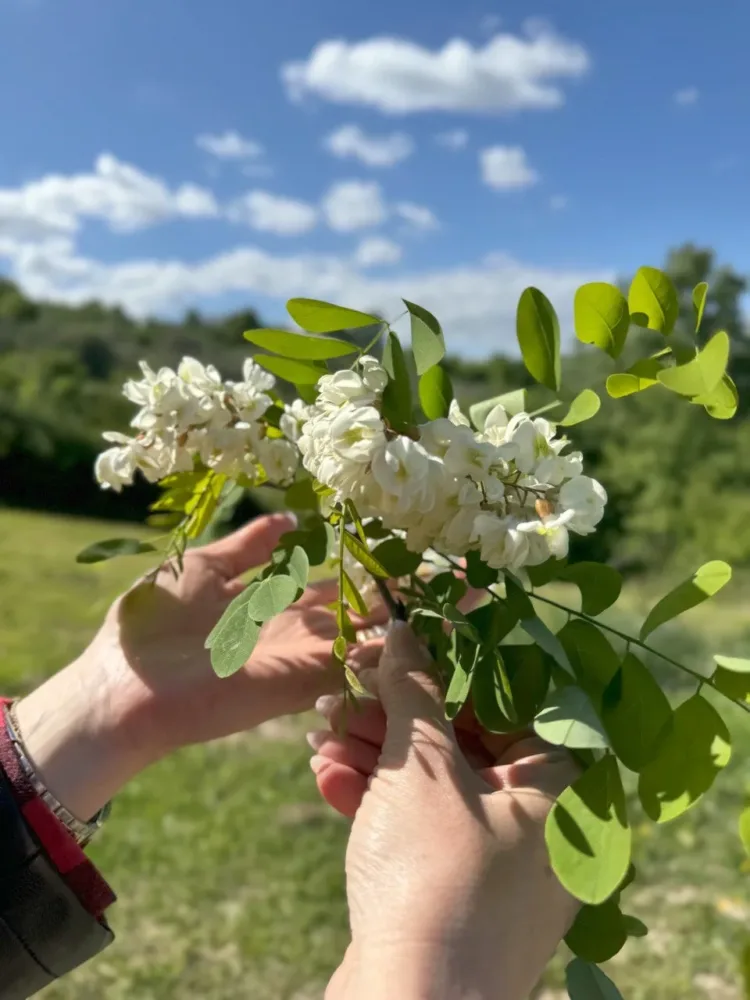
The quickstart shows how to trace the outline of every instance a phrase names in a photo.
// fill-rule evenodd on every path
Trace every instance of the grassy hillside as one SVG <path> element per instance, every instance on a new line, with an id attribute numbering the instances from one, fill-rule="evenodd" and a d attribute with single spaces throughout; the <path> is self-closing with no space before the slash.
<path id="1" fill-rule="evenodd" d="M 111 822 L 91 852 L 121 897 L 110 915 L 118 937 L 115 945 L 95 961 L 43 995 L 51 1000 L 318 1000 L 347 939 L 342 867 L 347 826 L 318 802 L 308 770 L 303 720 L 279 721 L 251 734 L 183 752 L 146 773 L 119 797 Z M 734 719 L 735 759 L 713 794 L 678 823 L 659 830 L 639 825 L 635 860 L 640 880 L 626 898 L 627 909 L 651 926 L 649 937 L 629 944 L 611 969 L 627 1000 L 740 1000 L 739 954 L 750 937 L 750 880 L 735 831 L 737 815 L 750 791 L 750 737 L 746 717 Z M 134 559 L 89 568 L 76 566 L 72 558 L 82 546 L 112 531 L 96 523 L 0 510 L 0 691 L 22 691 L 75 656 L 92 634 L 110 599 L 149 563 Z M 699 610 L 666 637 L 669 645 L 699 661 L 711 649 L 738 650 L 746 641 L 748 627 L 741 587 L 709 611 Z M 562 954 L 549 971 L 542 993 L 550 1000 L 561 987 Z M 646 606 L 653 584 L 632 587 L 627 600 L 632 609 Z"/>

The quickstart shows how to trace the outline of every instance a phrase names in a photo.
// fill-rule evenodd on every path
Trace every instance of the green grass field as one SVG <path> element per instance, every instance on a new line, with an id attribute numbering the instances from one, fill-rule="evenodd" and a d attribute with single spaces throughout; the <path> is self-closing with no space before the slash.
<path id="1" fill-rule="evenodd" d="M 347 826 L 318 801 L 307 765 L 309 753 L 302 738 L 306 720 L 284 721 L 205 748 L 192 748 L 150 770 L 120 796 L 109 825 L 91 852 L 120 897 L 110 915 L 118 941 L 102 956 L 43 995 L 54 1000 L 317 1000 L 347 941 L 342 868 Z M 737 816 L 750 793 L 750 726 L 741 714 L 734 715 L 735 760 L 708 798 L 676 824 L 659 829 L 639 824 L 635 858 L 640 878 L 625 898 L 628 909 L 652 928 L 648 938 L 630 942 L 610 968 L 626 1000 L 741 1000 L 739 957 L 750 936 L 750 880 L 736 833 Z M 78 567 L 73 555 L 88 542 L 113 533 L 111 525 L 0 510 L 0 692 L 22 692 L 76 656 L 91 635 L 111 598 L 148 564 L 139 558 L 95 567 Z M 665 638 L 672 652 L 706 663 L 709 651 L 740 652 L 750 636 L 740 585 L 709 608 L 697 609 Z M 557 999 L 564 959 L 562 953 L 549 969 L 539 995 Z M 625 602 L 633 614 L 648 605 L 652 586 L 632 588 Z"/>

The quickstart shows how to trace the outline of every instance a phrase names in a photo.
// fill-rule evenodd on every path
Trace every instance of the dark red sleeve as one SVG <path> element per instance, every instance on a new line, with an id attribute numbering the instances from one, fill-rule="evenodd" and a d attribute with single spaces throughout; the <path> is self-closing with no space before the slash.
<path id="1" fill-rule="evenodd" d="M 98 919 L 116 899 L 112 890 L 83 852 L 67 829 L 36 794 L 23 771 L 12 743 L 4 726 L 0 722 L 0 765 L 11 785 L 13 794 L 25 821 L 36 836 L 50 859 L 68 887 L 74 893 L 85 910 Z M 8 702 L 0 699 L 0 710 Z"/>

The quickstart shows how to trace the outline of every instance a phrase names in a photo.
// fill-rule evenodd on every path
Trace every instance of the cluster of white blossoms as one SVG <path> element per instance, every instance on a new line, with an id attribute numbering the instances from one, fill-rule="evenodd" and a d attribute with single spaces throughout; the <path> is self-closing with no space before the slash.
<path id="1" fill-rule="evenodd" d="M 133 437 L 112 431 L 103 435 L 113 446 L 99 456 L 94 470 L 101 486 L 118 491 L 132 482 L 137 470 L 150 482 L 157 482 L 174 473 L 192 471 L 196 462 L 236 480 L 242 477 L 253 483 L 266 479 L 275 484 L 287 484 L 293 479 L 299 464 L 299 451 L 296 443 L 308 414 L 306 406 L 299 400 L 285 410 L 279 421 L 279 429 L 270 429 L 263 418 L 274 402 L 269 394 L 275 384 L 275 377 L 249 359 L 244 363 L 242 382 L 224 381 L 214 366 L 205 366 L 193 358 L 185 357 L 175 371 L 167 367 L 155 372 L 144 362 L 140 362 L 143 379 L 128 381 L 123 388 L 123 394 L 140 408 L 131 425 L 135 431 Z"/>
<path id="2" fill-rule="evenodd" d="M 598 481 L 583 475 L 582 456 L 576 452 L 562 454 L 568 442 L 555 436 L 555 425 L 522 412 L 510 417 L 500 404 L 489 413 L 482 433 L 476 432 L 454 402 L 447 418 L 430 421 L 414 429 L 413 436 L 393 432 L 381 416 L 383 394 L 389 376 L 375 358 L 364 356 L 356 370 L 340 371 L 320 378 L 318 399 L 303 427 L 298 442 L 304 467 L 319 481 L 335 491 L 334 502 L 352 500 L 362 518 L 380 518 L 387 529 L 404 531 L 408 547 L 416 553 L 431 549 L 458 557 L 475 548 L 490 567 L 516 570 L 568 555 L 569 533 L 590 534 L 602 518 L 608 496 Z"/>

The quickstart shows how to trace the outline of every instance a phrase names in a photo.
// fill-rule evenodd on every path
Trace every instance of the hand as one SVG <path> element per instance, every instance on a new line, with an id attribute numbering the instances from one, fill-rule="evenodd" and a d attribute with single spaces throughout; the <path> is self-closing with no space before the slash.
<path id="1" fill-rule="evenodd" d="M 390 631 L 379 672 L 362 675 L 367 685 L 378 688 L 382 704 L 368 702 L 359 713 L 349 713 L 347 737 L 318 732 L 310 739 L 318 753 L 311 761 L 322 796 L 342 812 L 355 815 L 346 860 L 352 943 L 329 987 L 328 1000 L 392 997 L 395 981 L 404 1000 L 471 998 L 513 1000 L 527 997 L 575 915 L 577 903 L 566 894 L 550 870 L 543 833 L 544 822 L 553 800 L 577 775 L 571 757 L 533 737 L 461 736 L 464 745 L 471 743 L 470 764 L 445 716 L 440 693 L 430 672 L 430 661 L 407 625 Z M 340 705 L 331 701 L 323 706 L 336 726 Z"/>
<path id="2" fill-rule="evenodd" d="M 331 646 L 337 632 L 334 616 L 325 607 L 337 594 L 333 581 L 311 585 L 299 601 L 265 626 L 249 663 L 231 678 L 218 679 L 212 669 L 204 641 L 231 600 L 243 589 L 242 574 L 267 562 L 281 535 L 294 525 L 286 514 L 257 518 L 230 536 L 186 554 L 183 573 L 176 579 L 169 570 L 161 570 L 154 585 L 142 580 L 113 604 L 97 636 L 79 659 L 18 704 L 20 728 L 42 778 L 58 798 L 81 819 L 92 815 L 128 780 L 153 761 L 184 744 L 205 741 L 250 728 L 270 718 L 311 708 L 319 695 L 342 688 L 342 672 L 331 665 Z M 373 640 L 351 650 L 360 663 L 377 662 L 383 640 Z M 369 621 L 356 621 L 359 628 L 385 620 L 385 609 L 377 608 Z"/>

